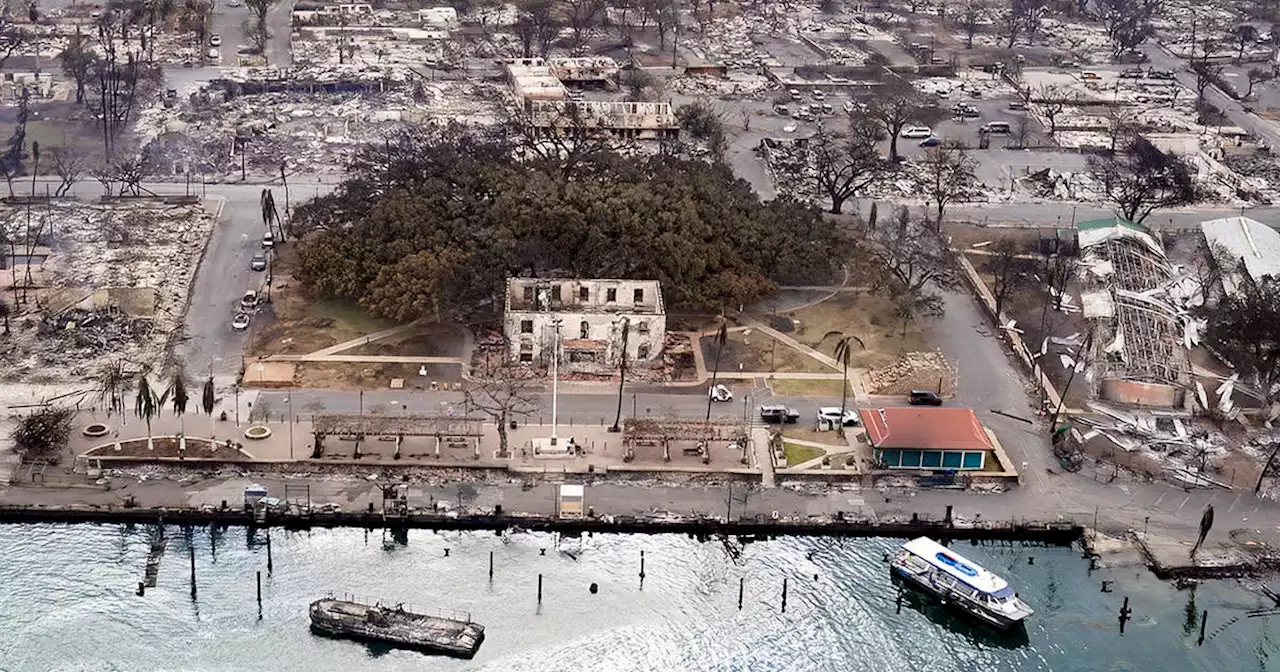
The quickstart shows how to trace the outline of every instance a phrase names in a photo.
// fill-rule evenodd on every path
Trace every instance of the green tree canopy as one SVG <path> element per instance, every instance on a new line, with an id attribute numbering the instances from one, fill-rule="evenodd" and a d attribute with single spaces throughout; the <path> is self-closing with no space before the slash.
<path id="1" fill-rule="evenodd" d="M 832 280 L 850 250 L 851 241 L 813 208 L 785 198 L 761 204 L 750 187 L 722 166 L 664 156 L 632 159 L 602 152 L 582 157 L 566 171 L 564 163 L 524 154 L 501 139 L 453 130 L 417 133 L 360 154 L 340 188 L 299 208 L 291 225 L 301 236 L 299 277 L 309 291 L 358 302 L 375 314 L 402 321 L 425 316 L 440 320 L 474 321 L 498 315 L 504 279 L 520 275 L 659 279 L 669 312 L 712 313 L 750 303 L 772 292 L 777 284 L 814 284 Z"/>

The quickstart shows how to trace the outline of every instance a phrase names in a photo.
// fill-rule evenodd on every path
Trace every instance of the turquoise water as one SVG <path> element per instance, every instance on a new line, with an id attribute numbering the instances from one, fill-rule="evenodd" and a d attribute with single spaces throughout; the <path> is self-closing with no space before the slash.
<path id="1" fill-rule="evenodd" d="M 955 545 L 955 549 L 1007 577 L 1037 612 L 1024 640 L 996 637 L 910 599 L 899 606 L 882 557 L 897 541 L 788 538 L 743 545 L 670 536 L 584 536 L 576 559 L 557 550 L 554 535 L 409 532 L 399 540 L 377 531 L 337 530 L 273 534 L 273 572 L 268 576 L 265 534 L 232 528 L 212 538 L 208 529 L 194 531 L 198 592 L 194 602 L 190 593 L 187 539 L 180 529 L 170 528 L 155 587 L 138 597 L 153 529 L 115 526 L 0 526 L 0 670 L 310 670 L 664 670 L 973 670 L 1171 670 L 1280 670 L 1280 653 L 1270 632 L 1280 617 L 1248 618 L 1246 612 L 1268 602 L 1235 582 L 1219 582 L 1181 591 L 1146 577 L 1142 570 L 1091 573 L 1077 550 L 1056 548 Z M 308 630 L 306 605 L 329 591 L 429 608 L 465 611 L 486 627 L 486 639 L 474 661 L 463 661 L 315 637 Z M 1197 648 L 1198 625 L 1187 622 L 1189 611 L 1210 610 L 1209 634 L 1233 616 L 1240 619 Z M 1127 594 L 1135 616 L 1120 636 L 1115 615 Z M 255 571 L 263 571 L 262 619 L 255 598 Z M 781 613 L 782 578 L 788 579 L 787 610 Z M 544 574 L 543 602 L 536 600 L 537 574 Z M 745 578 L 743 609 L 737 609 L 739 578 Z M 489 551 L 494 552 L 495 578 L 488 580 Z M 639 579 L 640 551 L 645 551 L 645 580 Z M 1101 580 L 1115 581 L 1112 593 L 1101 593 Z"/>

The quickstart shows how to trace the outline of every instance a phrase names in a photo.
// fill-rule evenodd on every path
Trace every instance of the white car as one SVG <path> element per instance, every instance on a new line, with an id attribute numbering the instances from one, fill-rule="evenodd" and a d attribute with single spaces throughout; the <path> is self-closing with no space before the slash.
<path id="1" fill-rule="evenodd" d="M 854 427 L 860 424 L 859 416 L 856 410 L 852 409 L 846 409 L 843 413 L 843 422 L 841 422 L 842 415 L 842 411 L 840 407 L 822 407 L 818 409 L 816 416 L 820 428 L 825 426 L 833 428 L 838 424 L 842 424 L 845 427 Z"/>
<path id="2" fill-rule="evenodd" d="M 275 238 L 273 232 L 268 232 L 263 234 L 262 241 L 262 247 L 265 249 L 272 249 L 275 244 Z"/>
<path id="3" fill-rule="evenodd" d="M 217 47 L 221 45 L 222 41 L 220 35 L 215 34 L 209 37 L 209 45 L 212 47 Z"/>
<path id="4" fill-rule="evenodd" d="M 722 384 L 718 384 L 709 388 L 709 395 L 711 400 L 719 402 L 727 402 L 733 400 L 733 393 L 728 387 Z"/>
<path id="5" fill-rule="evenodd" d="M 825 99 L 825 93 L 820 89 L 814 89 L 812 93 L 813 98 L 820 101 Z"/>
<path id="6" fill-rule="evenodd" d="M 793 123 L 789 123 L 783 127 L 783 131 L 787 133 L 794 133 L 798 128 L 797 124 Z"/>
<path id="7" fill-rule="evenodd" d="M 254 309 L 259 305 L 260 299 L 257 291 L 253 290 L 247 290 L 243 295 L 240 302 L 241 307 L 245 309 Z"/>
<path id="8" fill-rule="evenodd" d="M 239 331 L 247 329 L 250 323 L 250 316 L 246 313 L 241 312 L 236 314 L 233 319 L 232 324 L 233 330 Z"/>
<path id="9" fill-rule="evenodd" d="M 240 7 L 242 4 L 241 0 L 230 0 L 226 3 L 228 7 L 235 8 Z"/>
<path id="10" fill-rule="evenodd" d="M 929 127 L 917 126 L 909 126 L 904 128 L 900 133 L 900 137 L 912 139 L 922 139 L 930 137 L 933 133 Z"/>

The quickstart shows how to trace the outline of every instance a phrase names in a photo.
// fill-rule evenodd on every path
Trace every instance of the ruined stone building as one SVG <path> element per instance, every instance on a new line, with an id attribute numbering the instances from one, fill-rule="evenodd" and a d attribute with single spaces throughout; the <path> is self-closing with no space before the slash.
<path id="1" fill-rule="evenodd" d="M 557 336 L 561 343 L 561 363 L 567 370 L 609 372 L 617 368 L 621 357 L 623 324 L 628 325 L 626 348 L 628 365 L 652 361 L 660 357 L 664 341 L 666 318 L 659 281 L 651 280 L 510 278 L 507 287 L 504 318 L 504 331 L 512 360 L 549 365 Z"/>

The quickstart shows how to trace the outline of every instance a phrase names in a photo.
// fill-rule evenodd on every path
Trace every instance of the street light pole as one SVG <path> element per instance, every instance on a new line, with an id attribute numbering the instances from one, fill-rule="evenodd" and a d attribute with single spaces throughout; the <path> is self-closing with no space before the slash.
<path id="1" fill-rule="evenodd" d="M 621 319 L 621 342 L 620 377 L 617 406 L 615 421 L 609 431 L 614 432 L 620 432 L 620 419 L 621 415 L 625 380 L 626 363 L 629 329 L 629 318 L 624 315 Z"/>

